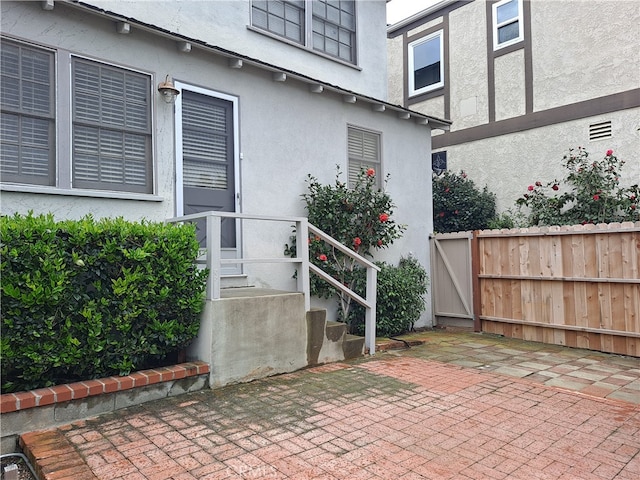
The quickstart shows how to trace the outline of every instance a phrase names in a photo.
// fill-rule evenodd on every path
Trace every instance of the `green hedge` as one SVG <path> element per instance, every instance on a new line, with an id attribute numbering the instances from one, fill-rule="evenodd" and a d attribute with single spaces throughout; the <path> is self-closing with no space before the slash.
<path id="1" fill-rule="evenodd" d="M 197 334 L 207 273 L 194 265 L 199 249 L 193 226 L 146 222 L 132 223 L 119 218 L 94 220 L 90 215 L 78 221 L 55 221 L 52 215 L 29 216 L 0 217 L 0 231 L 2 326 L 0 346 L 3 393 L 119 374 L 159 364 L 165 357 L 187 346 Z"/>
<path id="2" fill-rule="evenodd" d="M 426 308 L 424 296 L 427 292 L 428 284 L 428 276 L 425 270 L 414 257 L 401 258 L 398 266 L 390 265 L 384 262 L 375 262 L 381 269 L 377 276 L 376 329 L 376 337 L 387 337 L 401 334 L 412 330 L 415 323 Z M 358 335 L 364 335 L 365 325 L 365 308 L 353 300 L 349 317 L 349 322 L 350 331 Z M 366 272 L 360 268 L 356 286 L 357 292 L 364 296 L 364 291 L 366 284 Z"/>

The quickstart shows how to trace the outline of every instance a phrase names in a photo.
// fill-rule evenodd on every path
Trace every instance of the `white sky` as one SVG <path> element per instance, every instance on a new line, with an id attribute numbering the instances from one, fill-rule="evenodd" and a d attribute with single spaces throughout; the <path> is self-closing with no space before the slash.
<path id="1" fill-rule="evenodd" d="M 391 0 L 387 5 L 387 24 L 394 24 L 432 5 L 437 3 L 442 0 Z"/>

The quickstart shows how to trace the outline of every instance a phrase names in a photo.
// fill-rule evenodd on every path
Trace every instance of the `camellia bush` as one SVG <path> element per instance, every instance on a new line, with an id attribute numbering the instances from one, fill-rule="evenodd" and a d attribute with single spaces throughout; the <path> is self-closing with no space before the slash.
<path id="1" fill-rule="evenodd" d="M 308 192 L 302 195 L 305 202 L 309 222 L 343 244 L 348 246 L 360 255 L 371 258 L 376 250 L 386 248 L 404 233 L 405 226 L 397 224 L 392 217 L 395 206 L 390 197 L 384 190 L 376 187 L 374 169 L 363 170 L 358 176 L 355 185 L 351 188 L 340 180 L 340 170 L 338 167 L 335 183 L 331 185 L 324 185 L 311 175 L 307 176 Z M 309 241 L 310 260 L 344 285 L 352 289 L 361 269 L 355 260 L 315 236 L 310 236 Z M 317 276 L 311 275 L 311 293 L 322 298 L 329 298 L 337 293 L 339 304 L 339 319 L 347 322 L 352 304 L 352 299 L 346 294 L 339 292 Z M 295 236 L 291 236 L 291 245 L 285 245 L 285 254 L 295 257 Z"/>
<path id="2" fill-rule="evenodd" d="M 434 175 L 432 184 L 433 190 L 433 213 L 434 231 L 438 233 L 447 233 L 489 228 L 490 222 L 494 219 L 496 212 L 496 205 L 495 194 L 491 193 L 486 186 L 481 191 L 464 171 L 457 173 L 446 171 L 441 175 Z"/>
<path id="3" fill-rule="evenodd" d="M 89 216 L 77 221 L 55 222 L 52 215 L 17 215 L 0 217 L 0 234 L 2 325 L 0 344 L 2 383 L 2 393 L 121 374 L 158 365 L 169 355 L 187 346 L 198 333 L 207 273 L 195 265 L 199 247 L 193 226 L 145 222 L 139 223 L 116 219 L 95 220 Z"/>
<path id="4" fill-rule="evenodd" d="M 563 182 L 556 180 L 544 183 L 537 181 L 528 186 L 526 194 L 516 200 L 519 215 L 527 226 L 546 225 L 566 225 L 596 223 L 605 223 L 640 220 L 640 211 L 639 207 L 640 189 L 637 183 L 629 187 L 621 187 L 619 183 L 622 168 L 624 161 L 617 158 L 612 150 L 607 150 L 602 159 L 592 159 L 584 148 L 571 149 L 563 158 L 563 165 L 568 172 Z"/>

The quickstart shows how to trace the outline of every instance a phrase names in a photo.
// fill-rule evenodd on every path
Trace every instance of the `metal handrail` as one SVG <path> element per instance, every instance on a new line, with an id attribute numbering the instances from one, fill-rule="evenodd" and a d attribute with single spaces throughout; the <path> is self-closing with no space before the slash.
<path id="1" fill-rule="evenodd" d="M 206 246 L 204 263 L 209 272 L 206 289 L 206 300 L 220 299 L 221 269 L 223 264 L 272 263 L 293 263 L 299 266 L 297 278 L 297 292 L 303 292 L 306 312 L 310 310 L 310 271 L 363 306 L 365 310 L 365 345 L 372 356 L 375 352 L 377 272 L 381 269 L 368 260 L 309 223 L 306 217 L 282 217 L 218 211 L 208 211 L 167 219 L 166 223 L 181 223 L 205 219 L 205 232 Z M 257 220 L 295 223 L 296 235 L 296 258 L 245 258 L 221 259 L 221 222 L 223 218 L 232 218 L 242 220 Z M 310 232 L 353 259 L 366 268 L 366 290 L 365 299 L 310 262 L 308 240 Z"/>

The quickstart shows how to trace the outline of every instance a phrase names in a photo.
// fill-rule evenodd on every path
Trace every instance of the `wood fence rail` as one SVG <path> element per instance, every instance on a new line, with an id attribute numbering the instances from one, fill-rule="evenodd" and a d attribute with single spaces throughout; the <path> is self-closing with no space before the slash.
<path id="1" fill-rule="evenodd" d="M 474 310 L 477 329 L 514 338 L 584 348 L 625 355 L 640 356 L 640 223 L 614 224 L 480 231 L 473 232 L 472 255 L 474 287 Z"/>

